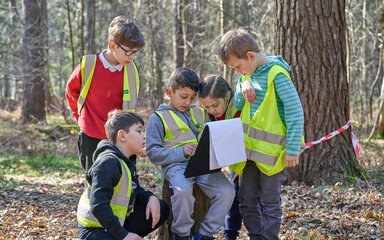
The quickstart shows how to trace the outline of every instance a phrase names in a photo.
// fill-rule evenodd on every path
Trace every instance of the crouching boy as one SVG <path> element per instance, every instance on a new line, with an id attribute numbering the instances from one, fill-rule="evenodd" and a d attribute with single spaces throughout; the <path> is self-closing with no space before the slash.
<path id="1" fill-rule="evenodd" d="M 126 112 L 119 110 L 114 110 L 108 114 L 108 120 L 105 125 L 105 129 L 108 140 L 104 140 L 99 143 L 94 155 L 94 164 L 86 175 L 87 187 L 82 195 L 78 206 L 77 217 L 79 224 L 79 239 L 110 239 L 139 240 L 160 226 L 167 218 L 169 214 L 169 208 L 164 201 L 158 199 L 152 192 L 145 190 L 140 186 L 136 172 L 136 154 L 142 153 L 145 142 L 145 135 L 143 129 L 144 122 L 142 118 L 135 113 Z"/>

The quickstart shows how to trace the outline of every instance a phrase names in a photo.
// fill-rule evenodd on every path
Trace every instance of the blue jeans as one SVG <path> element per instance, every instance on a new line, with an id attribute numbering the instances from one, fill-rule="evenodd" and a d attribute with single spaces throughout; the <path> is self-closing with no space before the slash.
<path id="1" fill-rule="evenodd" d="M 241 228 L 242 224 L 242 217 L 240 213 L 239 204 L 237 197 L 239 189 L 239 182 L 237 177 L 232 183 L 233 187 L 235 188 L 236 194 L 232 205 L 227 216 L 225 218 L 224 230 L 224 234 L 226 237 L 235 238 L 239 236 L 239 232 Z M 235 173 L 231 171 L 230 174 L 230 180 L 231 178 L 232 180 L 235 175 Z"/>

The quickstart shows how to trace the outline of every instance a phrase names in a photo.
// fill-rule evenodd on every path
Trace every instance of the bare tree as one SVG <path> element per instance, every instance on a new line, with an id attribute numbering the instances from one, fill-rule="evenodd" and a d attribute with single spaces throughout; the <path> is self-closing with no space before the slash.
<path id="1" fill-rule="evenodd" d="M 151 38 L 150 39 L 151 69 L 152 73 L 150 76 L 150 81 L 149 85 L 151 90 L 150 98 L 153 109 L 156 109 L 163 101 L 164 90 L 163 87 L 163 71 L 161 67 L 161 63 L 163 62 L 164 54 L 164 42 L 160 41 L 159 33 L 160 29 L 160 23 L 158 11 L 157 6 L 159 6 L 158 0 L 153 1 L 151 0 L 147 0 L 148 9 L 148 13 L 150 29 Z"/>
<path id="2" fill-rule="evenodd" d="M 377 137 L 380 139 L 384 139 L 384 106 L 383 108 L 384 102 L 384 81 L 382 77 L 381 80 L 381 84 L 382 84 L 380 96 L 380 104 L 379 111 L 377 114 L 376 120 L 373 129 L 374 130 L 375 130 L 377 122 L 380 122 L 378 126 L 378 130 Z M 382 0 L 376 0 L 376 6 L 378 14 L 377 15 L 377 20 L 379 24 L 381 32 L 382 41 L 383 43 L 384 25 L 384 5 Z M 381 52 L 380 57 L 381 55 L 380 63 L 383 64 L 383 60 L 384 54 L 382 53 L 383 51 L 383 47 L 380 48 Z M 372 131 L 370 138 L 371 137 L 372 137 L 374 131 Z M 381 120 L 378 119 L 381 114 Z"/>
<path id="3" fill-rule="evenodd" d="M 86 3 L 86 26 L 85 30 L 86 30 L 85 34 L 85 38 L 86 44 L 85 54 L 89 54 L 94 53 L 96 52 L 95 39 L 95 31 L 96 17 L 96 13 L 95 0 L 87 0 Z"/>
<path id="4" fill-rule="evenodd" d="M 173 5 L 175 13 L 174 14 L 174 37 L 173 46 L 174 58 L 175 68 L 179 68 L 183 66 L 184 64 L 184 42 L 183 33 L 182 16 L 183 8 L 184 10 L 183 0 L 173 0 Z"/>
<path id="5" fill-rule="evenodd" d="M 291 76 L 298 91 L 304 108 L 305 122 L 305 137 L 308 141 L 317 139 L 344 125 L 349 119 L 349 86 L 347 77 L 345 0 L 330 0 L 305 2 L 298 0 L 276 0 L 277 12 L 277 49 L 292 66 Z M 311 185 L 316 185 L 343 180 L 350 174 L 354 176 L 359 175 L 358 165 L 351 140 L 349 129 L 336 137 L 313 147 L 303 153 L 299 166 L 288 171 L 289 181 L 299 180 Z"/>
<path id="6" fill-rule="evenodd" d="M 67 19 L 68 23 L 69 35 L 70 42 L 71 54 L 72 69 L 74 69 L 76 65 L 75 64 L 75 53 L 73 39 L 74 38 L 72 28 L 71 13 L 70 9 L 69 0 L 66 0 Z"/>
<path id="7" fill-rule="evenodd" d="M 228 22 L 228 16 L 227 16 L 230 11 L 230 5 L 228 1 L 224 0 L 220 0 L 220 33 L 222 37 L 229 29 Z M 229 70 L 227 65 L 223 64 L 223 78 L 230 82 L 230 77 L 229 79 L 228 74 Z"/>
<path id="8" fill-rule="evenodd" d="M 21 119 L 24 123 L 29 122 L 46 121 L 45 106 L 45 94 L 44 89 L 47 87 L 46 82 L 48 81 L 47 76 L 47 51 L 46 38 L 48 37 L 47 14 L 47 5 L 45 0 L 24 0 L 24 26 L 23 45 L 24 89 L 24 95 Z"/>

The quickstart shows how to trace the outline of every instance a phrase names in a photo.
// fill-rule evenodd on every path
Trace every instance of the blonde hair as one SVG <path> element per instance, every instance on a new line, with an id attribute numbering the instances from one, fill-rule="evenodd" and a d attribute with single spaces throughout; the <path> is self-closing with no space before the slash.
<path id="1" fill-rule="evenodd" d="M 219 45 L 218 51 L 218 55 L 223 63 L 226 64 L 228 61 L 231 54 L 235 55 L 238 58 L 246 58 L 249 51 L 256 52 L 260 52 L 259 46 L 256 41 L 251 35 L 250 33 L 243 29 L 234 29 L 236 30 L 231 30 L 226 33 L 221 39 Z"/>
<path id="2" fill-rule="evenodd" d="M 108 30 L 108 42 L 109 42 L 113 41 L 117 43 L 128 47 L 132 49 L 138 49 L 143 48 L 145 44 L 143 35 L 141 33 L 139 29 L 133 22 L 122 16 L 117 16 L 110 22 Z"/>

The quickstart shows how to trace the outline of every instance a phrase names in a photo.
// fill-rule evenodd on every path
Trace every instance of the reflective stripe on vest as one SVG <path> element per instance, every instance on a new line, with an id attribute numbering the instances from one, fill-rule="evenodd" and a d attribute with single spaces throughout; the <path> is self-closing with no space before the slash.
<path id="1" fill-rule="evenodd" d="M 139 80 L 138 71 L 136 66 L 134 62 L 132 62 L 124 66 L 123 93 L 122 109 L 126 111 L 134 112 L 135 110 L 139 89 Z M 82 57 L 80 65 L 81 73 L 82 84 L 80 94 L 78 100 L 78 114 L 80 115 L 81 110 L 84 104 L 91 85 L 92 80 L 96 64 L 97 55 L 93 54 L 89 55 L 86 55 Z"/>
<path id="2" fill-rule="evenodd" d="M 188 125 L 182 120 L 177 115 L 173 110 L 161 110 L 156 112 L 163 122 L 165 133 L 164 140 L 164 146 L 168 148 L 172 148 L 185 145 L 189 143 L 193 143 L 197 144 L 197 139 L 195 135 Z M 195 126 L 203 126 L 206 121 L 206 115 L 203 109 L 198 107 L 190 108 L 191 118 L 193 123 L 194 121 Z"/>
<path id="3" fill-rule="evenodd" d="M 238 110 L 234 105 L 234 100 L 233 96 L 232 96 L 229 101 L 225 112 L 225 119 L 233 119 L 238 111 Z"/>
<path id="4" fill-rule="evenodd" d="M 128 167 L 125 162 L 112 153 L 107 153 L 109 154 L 100 155 L 96 161 L 102 157 L 110 155 L 118 159 L 121 165 L 122 171 L 122 175 L 118 183 L 114 188 L 114 192 L 112 198 L 110 202 L 110 206 L 114 215 L 118 218 L 121 226 L 123 226 L 126 216 L 132 211 L 128 211 L 130 198 L 132 191 L 132 180 L 131 173 Z M 91 213 L 90 206 L 90 195 L 91 185 L 87 184 L 88 186 L 83 193 L 80 199 L 77 211 L 77 217 L 79 224 L 85 227 L 102 227 L 96 217 Z"/>
<path id="5" fill-rule="evenodd" d="M 269 70 L 268 77 L 268 88 L 263 101 L 250 120 L 251 105 L 246 101 L 242 110 L 241 117 L 243 123 L 244 135 L 247 159 L 255 161 L 260 170 L 265 174 L 269 176 L 273 175 L 283 170 L 285 167 L 286 128 L 279 115 L 274 84 L 275 77 L 279 74 L 284 74 L 289 80 L 290 78 L 289 74 L 283 67 L 276 65 Z M 242 174 L 242 171 L 245 166 L 245 162 L 233 165 L 229 168 L 237 173 Z"/>
<path id="6" fill-rule="evenodd" d="M 194 108 L 190 108 L 190 113 L 192 121 L 196 128 L 200 131 L 202 131 L 204 128 L 204 123 L 207 122 L 208 116 L 205 111 L 205 110 L 199 107 L 192 107 Z"/>

